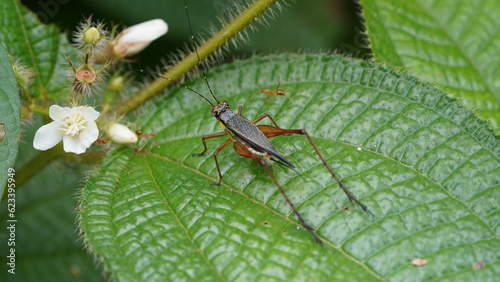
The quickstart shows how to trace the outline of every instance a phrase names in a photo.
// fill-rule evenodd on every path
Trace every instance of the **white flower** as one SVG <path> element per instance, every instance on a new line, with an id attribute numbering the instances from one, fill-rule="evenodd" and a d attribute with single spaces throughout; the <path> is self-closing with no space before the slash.
<path id="1" fill-rule="evenodd" d="M 138 136 L 127 127 L 124 125 L 117 123 L 113 123 L 109 126 L 108 130 L 108 134 L 110 139 L 114 142 L 120 144 L 136 143 L 138 140 Z"/>
<path id="2" fill-rule="evenodd" d="M 49 115 L 54 121 L 39 128 L 35 134 L 33 145 L 35 149 L 44 151 L 56 146 L 62 139 L 64 151 L 79 154 L 84 153 L 89 146 L 98 139 L 98 129 L 95 120 L 99 117 L 100 113 L 95 110 L 91 107 L 85 106 L 81 106 L 72 108 L 66 107 L 61 107 L 57 105 L 52 105 L 49 109 Z"/>
<path id="3" fill-rule="evenodd" d="M 114 54 L 120 58 L 127 57 L 138 53 L 148 46 L 152 41 L 167 33 L 168 29 L 166 22 L 160 19 L 155 19 L 138 24 L 125 29 L 120 33 L 112 43 Z"/>

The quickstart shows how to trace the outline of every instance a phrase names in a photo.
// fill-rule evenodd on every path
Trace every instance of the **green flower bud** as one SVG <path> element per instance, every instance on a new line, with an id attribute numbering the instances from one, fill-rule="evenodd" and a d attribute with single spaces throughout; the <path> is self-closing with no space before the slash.
<path id="1" fill-rule="evenodd" d="M 93 44 L 97 43 L 101 38 L 99 32 L 99 31 L 96 27 L 92 27 L 88 29 L 87 29 L 84 34 L 83 37 L 86 43 Z"/>

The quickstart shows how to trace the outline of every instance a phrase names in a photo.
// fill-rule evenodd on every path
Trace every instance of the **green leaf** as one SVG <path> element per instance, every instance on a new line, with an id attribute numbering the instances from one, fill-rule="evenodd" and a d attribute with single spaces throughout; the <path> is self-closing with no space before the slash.
<path id="1" fill-rule="evenodd" d="M 0 43 L 0 73 L 2 74 L 0 77 L 0 137 L 0 191 L 0 195 L 3 195 L 8 178 L 8 171 L 14 164 L 18 150 L 18 138 L 20 130 L 20 102 L 19 93 L 15 76 L 13 71 L 12 66 L 4 47 Z"/>
<path id="2" fill-rule="evenodd" d="M 81 195 L 80 220 L 84 240 L 95 254 L 101 257 L 105 267 L 119 281 L 212 280 L 277 280 L 314 281 L 411 280 L 470 278 L 465 280 L 491 281 L 500 271 L 499 249 L 500 219 L 500 178 L 499 141 L 475 115 L 448 98 L 444 93 L 411 77 L 372 63 L 330 55 L 285 55 L 257 57 L 217 68 L 209 72 L 209 81 L 219 100 L 227 100 L 233 109 L 242 104 L 244 115 L 251 119 L 267 112 L 284 128 L 304 128 L 309 132 L 327 160 L 350 189 L 375 215 L 372 219 L 357 206 L 351 204 L 315 154 L 304 136 L 277 137 L 272 139 L 274 146 L 296 165 L 303 179 L 289 169 L 274 165 L 271 169 L 305 219 L 325 242 L 321 247 L 301 226 L 265 171 L 253 160 L 242 158 L 228 147 L 218 155 L 221 170 L 224 176 L 221 186 L 209 186 L 219 179 L 211 153 L 223 142 L 224 138 L 206 140 L 210 152 L 202 157 L 191 156 L 202 151 L 201 136 L 222 130 L 209 113 L 211 108 L 203 99 L 183 88 L 176 88 L 144 109 L 136 123 L 143 126 L 142 131 L 158 134 L 141 152 L 129 147 L 119 147 L 108 154 L 99 168 L 90 177 Z M 272 97 L 268 100 L 259 93 L 260 88 L 275 89 L 279 81 L 289 97 Z M 419 268 L 409 264 L 415 258 L 426 258 L 430 263 Z M 207 94 L 204 80 L 189 86 Z M 482 260 L 487 267 L 473 271 L 473 264 Z"/>
<path id="3" fill-rule="evenodd" d="M 361 4 L 374 57 L 378 62 L 387 62 L 395 66 L 402 66 L 426 81 L 439 84 L 452 96 L 458 98 L 467 107 L 472 109 L 483 119 L 488 121 L 497 134 L 500 134 L 500 65 L 499 47 L 500 43 L 500 22 L 497 18 L 500 7 L 500 1 L 493 0 L 475 1 L 454 1 L 452 5 L 446 1 L 432 1 L 428 0 L 408 1 L 386 0 L 381 1 L 363 0 Z"/>
<path id="4" fill-rule="evenodd" d="M 33 82 L 30 88 L 30 92 L 33 97 L 43 97 L 43 99 L 64 99 L 69 97 L 68 65 L 65 56 L 71 56 L 73 52 L 71 45 L 68 42 L 65 35 L 60 33 L 59 29 L 53 25 L 45 25 L 41 24 L 35 14 L 26 9 L 16 0 L 6 0 L 0 2 L 0 17 L 2 20 L 0 27 L 0 41 L 6 44 L 7 52 L 17 61 L 29 68 L 33 74 Z"/>
<path id="5" fill-rule="evenodd" d="M 54 277 L 61 281 L 103 281 L 101 267 L 95 267 L 94 258 L 83 249 L 81 240 L 79 240 L 75 225 L 76 214 L 74 210 L 77 203 L 75 198 L 76 188 L 83 175 L 83 171 L 88 170 L 88 166 L 76 166 L 62 160 L 56 160 L 40 171 L 32 178 L 16 190 L 15 233 L 15 246 L 7 246 L 7 238 L 11 237 L 6 227 L 11 224 L 7 212 L 7 201 L 0 202 L 0 254 L 1 252 L 0 263 L 3 267 L 0 273 L 0 281 L 54 281 Z M 44 154 L 34 150 L 31 142 L 20 143 L 20 148 L 16 164 L 16 181 L 23 172 L 23 168 L 38 154 Z M 24 127 L 24 139 L 33 141 L 33 135 L 40 125 L 40 120 L 35 120 L 34 124 Z M 16 264 L 14 276 L 7 272 L 10 252 L 10 248 L 15 248 Z"/>

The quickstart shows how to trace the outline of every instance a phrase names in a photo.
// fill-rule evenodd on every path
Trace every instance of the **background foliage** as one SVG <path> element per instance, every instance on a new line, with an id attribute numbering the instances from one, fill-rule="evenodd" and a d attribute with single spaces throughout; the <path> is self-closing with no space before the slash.
<path id="1" fill-rule="evenodd" d="M 500 133 L 500 70 L 498 66 L 500 62 L 500 22 L 493 11 L 500 11 L 500 1 L 488 0 L 474 2 L 466 1 L 456 1 L 451 9 L 449 4 L 442 1 L 425 0 L 412 2 L 363 0 L 362 4 L 373 53 L 376 60 L 405 68 L 425 80 L 437 84 L 452 96 L 458 98 L 467 107 L 473 110 L 483 119 L 488 121 L 497 134 Z"/>

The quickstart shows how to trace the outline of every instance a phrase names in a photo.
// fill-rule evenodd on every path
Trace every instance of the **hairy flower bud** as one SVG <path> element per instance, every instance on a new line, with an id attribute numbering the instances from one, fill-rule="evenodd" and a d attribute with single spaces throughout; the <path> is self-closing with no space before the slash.
<path id="1" fill-rule="evenodd" d="M 97 75 L 95 71 L 87 64 L 85 64 L 74 70 L 75 78 L 73 82 L 73 89 L 76 93 L 81 94 L 86 94 L 90 93 L 91 87 L 96 81 L 97 79 Z"/>
<path id="2" fill-rule="evenodd" d="M 86 54 L 90 54 L 92 56 L 102 51 L 102 50 L 107 44 L 107 32 L 104 28 L 104 25 L 101 23 L 93 23 L 91 18 L 89 18 L 81 23 L 76 32 L 73 33 L 75 43 L 78 48 L 83 50 Z"/>

